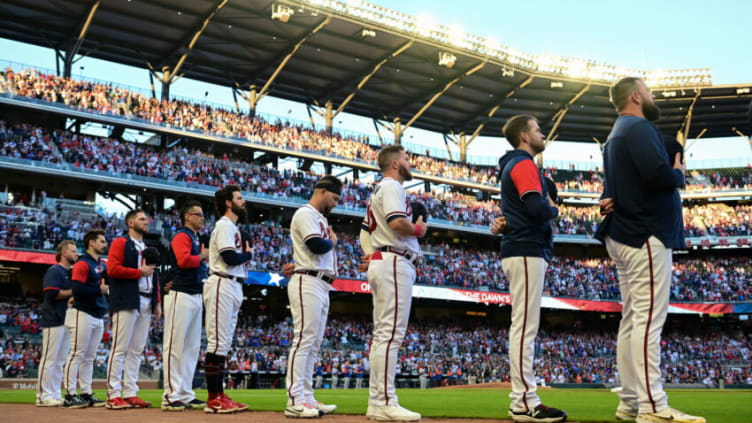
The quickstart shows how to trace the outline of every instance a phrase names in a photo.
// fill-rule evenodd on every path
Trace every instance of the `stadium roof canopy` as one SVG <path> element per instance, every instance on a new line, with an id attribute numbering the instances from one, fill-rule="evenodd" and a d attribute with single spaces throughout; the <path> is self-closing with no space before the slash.
<path id="1" fill-rule="evenodd" d="M 708 69 L 645 73 L 572 58 L 532 56 L 470 34 L 356 0 L 347 2 L 328 0 L 4 0 L 0 5 L 0 36 L 59 50 L 59 58 L 68 74 L 76 54 L 154 70 L 154 75 L 168 84 L 178 75 L 234 88 L 253 104 L 266 94 L 309 104 L 324 116 L 329 109 L 329 125 L 338 110 L 392 122 L 399 118 L 399 128 L 414 127 L 449 134 L 500 136 L 500 128 L 508 117 L 525 112 L 537 116 L 552 139 L 571 141 L 604 141 L 616 116 L 608 100 L 608 85 L 617 77 L 627 74 L 644 76 L 652 86 L 664 114 L 658 126 L 666 134 L 682 134 L 689 138 L 734 136 L 745 129 L 751 84 L 712 86 Z"/>

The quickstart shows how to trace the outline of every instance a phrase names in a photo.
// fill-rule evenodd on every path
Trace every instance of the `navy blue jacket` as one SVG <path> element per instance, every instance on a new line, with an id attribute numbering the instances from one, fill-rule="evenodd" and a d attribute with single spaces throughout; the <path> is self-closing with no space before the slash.
<path id="1" fill-rule="evenodd" d="M 110 307 L 110 314 L 122 310 L 138 310 L 140 306 L 139 280 L 141 276 L 140 269 L 142 265 L 139 261 L 139 255 L 135 243 L 126 233 L 124 236 L 114 239 L 108 251 L 108 275 L 110 279 L 109 297 Z M 152 277 L 151 296 L 151 308 L 153 313 L 161 300 L 158 280 L 159 272 L 155 270 Z"/>
<path id="2" fill-rule="evenodd" d="M 66 290 L 70 289 L 70 281 L 67 270 L 61 264 L 55 264 L 46 271 L 43 281 L 43 289 L 44 297 L 40 315 L 40 327 L 55 327 L 63 325 L 67 308 L 68 298 L 58 300 L 54 298 L 58 295 L 61 290 Z"/>
<path id="3" fill-rule="evenodd" d="M 199 239 L 195 232 L 187 228 L 183 227 L 176 234 L 171 242 L 170 255 L 170 259 L 172 282 L 171 290 L 185 293 L 191 295 L 203 293 L 203 281 L 208 275 L 208 268 L 206 263 L 200 259 L 200 244 Z"/>
<path id="4" fill-rule="evenodd" d="M 100 258 L 96 260 L 86 252 L 74 265 L 71 281 L 71 285 L 74 300 L 73 307 L 79 310 L 87 313 L 97 318 L 103 318 L 107 308 L 107 301 L 105 297 L 101 292 L 100 287 L 101 280 L 105 276 L 107 268 Z"/>
<path id="5" fill-rule="evenodd" d="M 499 161 L 501 186 L 501 210 L 507 221 L 507 229 L 501 240 L 501 258 L 519 256 L 541 257 L 550 262 L 553 252 L 553 235 L 552 220 L 539 221 L 529 215 L 527 206 L 521 197 L 528 191 L 519 192 L 511 174 L 517 165 L 535 170 L 538 180 L 527 181 L 539 191 L 544 199 L 548 199 L 548 189 L 542 174 L 537 168 L 530 153 L 520 150 L 513 150 L 506 153 Z M 526 159 L 530 163 L 523 163 Z"/>
<path id="6" fill-rule="evenodd" d="M 681 201 L 678 188 L 684 187 L 685 179 L 681 172 L 673 168 L 659 131 L 650 121 L 634 116 L 620 116 L 616 121 L 605 145 L 604 154 L 604 192 L 601 198 L 612 198 L 615 202 L 615 210 L 605 218 L 596 233 L 596 238 L 602 241 L 608 236 L 617 241 L 635 248 L 641 248 L 651 236 L 655 236 L 669 249 L 684 248 L 684 232 Z"/>

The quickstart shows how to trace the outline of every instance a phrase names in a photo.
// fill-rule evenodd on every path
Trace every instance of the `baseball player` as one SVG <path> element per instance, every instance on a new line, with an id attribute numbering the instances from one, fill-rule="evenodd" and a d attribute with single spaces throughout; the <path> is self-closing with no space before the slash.
<path id="1" fill-rule="evenodd" d="M 535 118 L 528 115 L 518 115 L 509 119 L 503 127 L 504 136 L 514 148 L 500 159 L 501 205 L 506 227 L 495 221 L 491 229 L 493 233 L 505 233 L 501 240 L 502 269 L 509 281 L 512 307 L 511 324 L 509 335 L 509 356 L 512 387 L 509 414 L 514 421 L 555 423 L 565 421 L 568 415 L 565 411 L 543 405 L 536 392 L 536 381 L 533 367 L 535 338 L 539 327 L 540 309 L 545 272 L 553 253 L 553 236 L 552 219 L 558 215 L 558 209 L 551 198 L 544 178 L 532 158 L 545 150 L 544 137 Z"/>
<path id="2" fill-rule="evenodd" d="M 58 245 L 56 253 L 56 264 L 50 267 L 45 274 L 43 281 L 43 303 L 41 309 L 40 325 L 43 329 L 42 357 L 39 364 L 38 387 L 36 405 L 44 407 L 64 405 L 60 391 L 63 374 L 63 369 L 69 349 L 70 335 L 64 324 L 68 300 L 72 295 L 68 272 L 78 258 L 75 242 L 67 240 Z"/>
<path id="3" fill-rule="evenodd" d="M 138 398 L 137 380 L 153 312 L 158 320 L 161 314 L 158 274 L 155 270 L 157 263 L 147 254 L 154 250 L 148 250 L 142 236 L 148 231 L 148 219 L 143 210 L 134 208 L 125 215 L 125 222 L 128 228 L 128 233 L 113 240 L 108 253 L 108 274 L 110 278 L 110 288 L 109 303 L 113 329 L 111 353 L 108 360 L 107 379 L 108 399 L 106 405 L 107 409 L 147 408 L 151 406 L 150 402 Z"/>
<path id="4" fill-rule="evenodd" d="M 689 415 L 670 407 L 662 385 L 660 367 L 660 345 L 661 333 L 667 314 L 672 273 L 672 248 L 684 248 L 682 209 L 678 189 L 685 186 L 685 167 L 679 150 L 671 158 L 667 153 L 661 134 L 653 123 L 661 116 L 649 90 L 643 81 L 637 78 L 623 78 L 610 88 L 610 97 L 619 115 L 606 142 L 604 152 L 604 191 L 600 205 L 602 214 L 606 216 L 595 236 L 603 242 L 617 269 L 623 307 L 617 342 L 617 366 L 622 383 L 616 415 L 619 420 L 635 420 L 640 423 L 655 422 L 705 423 L 705 418 Z"/>
<path id="5" fill-rule="evenodd" d="M 395 390 L 395 380 L 398 352 L 405 335 L 411 307 L 412 287 L 416 277 L 415 262 L 423 256 L 417 239 L 426 235 L 427 225 L 422 217 L 418 218 L 415 224 L 411 223 L 413 213 L 402 184 L 412 179 L 408 155 L 401 145 L 391 145 L 381 149 L 378 155 L 378 162 L 383 178 L 370 197 L 366 215 L 360 234 L 361 247 L 365 254 L 361 270 L 367 268 L 367 276 L 373 295 L 373 307 L 374 329 L 370 355 L 370 392 L 366 417 L 381 421 L 419 421 L 422 415 L 399 406 Z"/>
<path id="6" fill-rule="evenodd" d="M 71 281 L 73 304 L 66 312 L 65 325 L 70 333 L 70 351 L 64 370 L 64 387 L 66 391 L 64 408 L 104 407 L 105 403 L 94 396 L 91 388 L 94 359 L 97 347 L 101 341 L 104 329 L 103 318 L 107 308 L 107 302 L 104 295 L 109 291 L 106 282 L 106 267 L 101 259 L 107 248 L 104 229 L 92 229 L 85 234 L 83 241 L 86 251 L 73 266 Z M 81 395 L 76 394 L 77 383 L 80 389 Z"/>
<path id="7" fill-rule="evenodd" d="M 164 299 L 165 315 L 165 324 L 163 342 L 163 366 L 165 378 L 161 409 L 168 411 L 182 411 L 188 408 L 205 409 L 206 403 L 196 398 L 192 385 L 193 377 L 200 354 L 203 280 L 208 276 L 208 249 L 200 244 L 198 233 L 203 227 L 205 217 L 198 201 L 188 201 L 183 205 L 180 214 L 183 226 L 171 240 L 171 265 L 176 270 L 168 292 Z"/>
<path id="8" fill-rule="evenodd" d="M 313 371 L 325 330 L 329 307 L 329 292 L 337 272 L 336 246 L 337 238 L 326 217 L 337 204 L 340 198 L 342 182 L 335 177 L 329 175 L 321 178 L 314 186 L 314 192 L 309 203 L 299 208 L 293 216 L 290 229 L 292 239 L 295 270 L 289 282 L 287 290 L 293 322 L 293 339 L 289 355 L 286 379 L 288 401 L 284 413 L 287 417 L 317 418 L 321 415 L 336 411 L 336 405 L 326 405 L 315 400 L 313 389 Z"/>
<path id="9" fill-rule="evenodd" d="M 237 317 L 243 298 L 242 286 L 247 276 L 246 264 L 252 257 L 252 250 L 248 241 L 243 244 L 241 233 L 237 225 L 238 220 L 245 216 L 245 201 L 242 197 L 240 188 L 236 185 L 228 185 L 215 192 L 215 208 L 220 218 L 215 225 L 210 238 L 209 255 L 209 267 L 210 273 L 203 288 L 203 298 L 206 311 L 205 322 L 207 341 L 207 351 L 204 366 L 209 397 L 204 411 L 208 413 L 229 413 L 246 410 L 249 406 L 232 401 L 223 391 L 223 377 L 225 370 L 226 356 L 230 349 L 237 322 Z"/>

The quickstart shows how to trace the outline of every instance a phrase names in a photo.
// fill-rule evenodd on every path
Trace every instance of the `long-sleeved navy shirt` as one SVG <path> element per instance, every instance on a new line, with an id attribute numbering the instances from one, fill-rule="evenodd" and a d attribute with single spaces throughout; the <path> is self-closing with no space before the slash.
<path id="1" fill-rule="evenodd" d="M 615 202 L 615 211 L 606 217 L 596 233 L 596 237 L 602 241 L 608 236 L 621 243 L 637 248 L 645 244 L 650 236 L 655 236 L 668 248 L 684 248 L 684 241 L 682 208 L 678 188 L 684 187 L 685 179 L 681 172 L 673 168 L 665 148 L 660 132 L 650 121 L 634 116 L 620 116 L 615 123 L 604 147 L 604 192 L 601 198 L 612 198 Z"/>

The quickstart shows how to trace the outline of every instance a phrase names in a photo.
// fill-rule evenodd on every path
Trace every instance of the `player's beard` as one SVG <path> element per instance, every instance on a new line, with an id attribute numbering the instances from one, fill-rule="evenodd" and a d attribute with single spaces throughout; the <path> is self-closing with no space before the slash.
<path id="1" fill-rule="evenodd" d="M 410 171 L 406 166 L 400 165 L 398 171 L 400 176 L 403 180 L 404 181 L 409 181 L 413 179 L 413 177 Z"/>
<path id="2" fill-rule="evenodd" d="M 647 100 L 643 98 L 642 109 L 643 114 L 648 121 L 653 122 L 658 121 L 661 115 L 660 110 L 654 102 L 647 101 Z"/>
<path id="3" fill-rule="evenodd" d="M 232 213 L 233 212 L 237 217 L 238 215 L 238 223 L 243 223 L 245 218 L 246 212 L 246 211 L 245 207 L 237 206 L 234 202 L 231 206 Z"/>
<path id="4" fill-rule="evenodd" d="M 134 226 L 133 229 L 136 233 L 138 233 L 142 235 L 146 234 L 147 230 L 146 228 L 145 228 Z"/>

